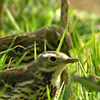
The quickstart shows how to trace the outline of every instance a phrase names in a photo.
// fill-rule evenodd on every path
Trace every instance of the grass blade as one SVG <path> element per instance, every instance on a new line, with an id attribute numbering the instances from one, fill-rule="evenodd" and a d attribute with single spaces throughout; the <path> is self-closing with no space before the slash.
<path id="1" fill-rule="evenodd" d="M 34 41 L 34 59 L 36 60 L 37 59 L 37 55 L 36 46 L 36 41 Z"/>
<path id="2" fill-rule="evenodd" d="M 60 51 L 62 45 L 64 40 L 65 35 L 67 31 L 67 27 L 66 27 L 62 36 L 59 44 L 56 50 L 56 51 Z"/>
<path id="3" fill-rule="evenodd" d="M 47 86 L 47 92 L 48 100 L 51 100 L 50 95 L 50 93 L 48 85 Z"/>
<path id="4" fill-rule="evenodd" d="M 27 52 L 16 62 L 17 63 L 13 66 L 15 67 L 19 66 L 20 62 L 21 63 L 25 56 L 26 56 Z"/>

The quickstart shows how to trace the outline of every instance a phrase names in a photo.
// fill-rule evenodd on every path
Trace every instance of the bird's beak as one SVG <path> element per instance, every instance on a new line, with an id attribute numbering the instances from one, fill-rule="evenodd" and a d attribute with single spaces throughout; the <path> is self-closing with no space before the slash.
<path id="1" fill-rule="evenodd" d="M 81 60 L 77 59 L 69 58 L 68 60 L 67 58 L 67 63 L 72 63 L 80 61 Z"/>

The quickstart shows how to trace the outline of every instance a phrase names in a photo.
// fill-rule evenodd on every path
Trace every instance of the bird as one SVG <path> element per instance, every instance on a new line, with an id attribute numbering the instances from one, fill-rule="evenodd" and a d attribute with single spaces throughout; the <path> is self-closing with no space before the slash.
<path id="1" fill-rule="evenodd" d="M 16 45 L 17 46 L 16 48 L 9 51 L 7 55 L 8 56 L 6 62 L 7 65 L 8 63 L 11 58 L 16 61 L 25 54 L 26 51 L 27 53 L 22 62 L 20 63 L 22 64 L 31 63 L 32 60 L 33 62 L 34 56 L 34 41 L 36 41 L 36 47 L 37 55 L 38 55 L 44 51 L 44 42 L 46 42 L 46 51 L 50 51 L 51 50 L 55 51 L 57 48 L 59 44 L 61 38 L 63 34 L 64 30 L 62 27 L 55 25 L 47 25 L 49 26 L 45 26 L 33 32 L 29 32 L 21 34 L 17 34 L 5 36 L 0 38 L 0 52 L 1 52 L 8 49 L 12 42 L 13 42 L 14 38 L 15 40 L 12 47 L 13 49 Z M 67 54 L 69 56 L 70 56 L 70 52 L 69 51 L 71 47 L 70 43 L 69 40 L 70 42 L 68 35 L 66 34 L 62 45 L 61 52 L 63 52 Z M 2 56 L 1 54 L 0 58 Z"/>
<path id="2" fill-rule="evenodd" d="M 47 91 L 47 86 L 48 86 L 50 94 L 50 96 L 51 100 L 58 100 L 59 95 L 59 91 L 61 87 L 61 73 L 66 69 L 67 65 L 71 63 L 78 62 L 78 59 L 74 59 L 70 57 L 64 53 L 55 51 L 48 51 L 41 53 L 37 58 L 37 59 L 32 62 L 31 65 L 18 67 L 9 69 L 7 69 L 0 71 L 0 92 L 3 94 L 1 95 L 0 96 L 0 100 L 48 100 Z M 1 92 L 2 90 L 3 92 Z"/>

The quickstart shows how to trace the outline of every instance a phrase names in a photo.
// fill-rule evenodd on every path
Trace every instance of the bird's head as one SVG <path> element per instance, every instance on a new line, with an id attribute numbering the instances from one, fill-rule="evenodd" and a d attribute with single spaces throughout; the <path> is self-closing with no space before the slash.
<path id="1" fill-rule="evenodd" d="M 68 56 L 65 54 L 61 52 L 51 51 L 47 51 L 49 52 L 45 52 L 39 55 L 37 59 L 37 61 L 39 65 L 39 70 L 46 72 L 55 71 L 58 75 L 62 73 L 62 72 L 66 67 L 67 64 L 76 62 L 79 60 L 77 59 L 73 59 Z"/>

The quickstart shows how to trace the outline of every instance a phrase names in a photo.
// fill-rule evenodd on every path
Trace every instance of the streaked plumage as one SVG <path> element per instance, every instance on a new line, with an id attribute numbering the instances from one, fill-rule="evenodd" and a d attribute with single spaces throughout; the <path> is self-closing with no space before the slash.
<path id="1" fill-rule="evenodd" d="M 1 100 L 32 100 L 34 96 L 34 99 L 36 100 L 47 100 L 47 94 L 46 90 L 47 90 L 46 86 L 48 85 L 50 93 L 51 99 L 52 100 L 57 100 L 57 95 L 61 85 L 61 74 L 66 67 L 67 64 L 70 63 L 76 62 L 78 61 L 77 59 L 73 59 L 69 57 L 65 54 L 60 52 L 53 51 L 49 51 L 41 54 L 39 56 L 36 61 L 35 59 L 32 64 L 28 66 L 24 66 L 10 69 L 4 70 L 0 72 L 0 91 L 2 91 L 3 90 L 5 85 L 6 85 L 6 90 L 2 95 L 0 99 Z"/>
<path id="2" fill-rule="evenodd" d="M 26 63 L 31 63 L 29 62 L 33 61 L 34 57 L 34 41 L 36 41 L 36 45 L 37 53 L 38 54 L 42 53 L 44 50 L 44 41 L 46 41 L 46 45 L 47 51 L 51 51 L 51 50 L 55 51 L 57 48 L 60 41 L 62 35 L 64 31 L 64 29 L 56 25 L 49 25 L 51 26 L 46 26 L 39 29 L 33 32 L 30 32 L 22 34 L 11 35 L 3 37 L 0 38 L 0 52 L 5 50 L 9 48 L 10 45 L 14 39 L 15 38 L 16 38 L 14 43 L 13 46 L 13 47 L 19 45 L 18 47 L 10 51 L 9 51 L 7 55 L 8 55 L 7 62 L 5 63 L 9 63 L 8 62 L 11 58 L 15 60 L 17 60 L 22 56 L 23 56 L 26 51 L 27 53 L 27 55 L 26 55 L 21 63 L 21 64 Z M 70 56 L 69 51 L 69 50 L 71 47 L 68 36 L 67 37 L 67 33 L 66 35 L 61 49 L 61 52 L 63 52 Z"/>

